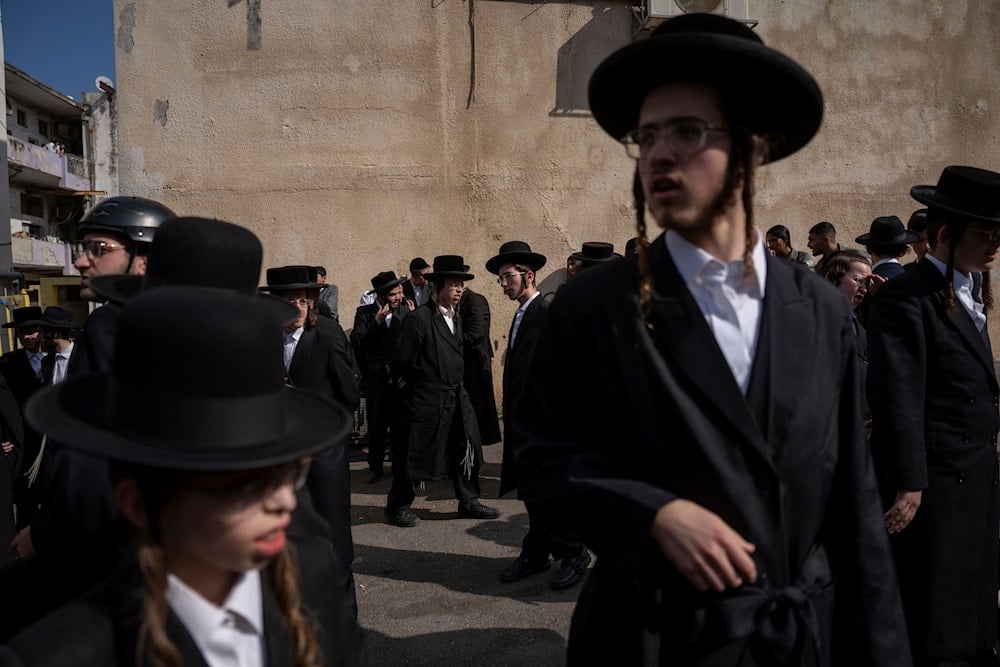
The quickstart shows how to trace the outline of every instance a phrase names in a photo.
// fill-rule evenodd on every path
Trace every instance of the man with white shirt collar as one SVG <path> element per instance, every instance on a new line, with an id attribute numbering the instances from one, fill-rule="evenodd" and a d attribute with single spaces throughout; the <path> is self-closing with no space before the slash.
<path id="1" fill-rule="evenodd" d="M 42 332 L 43 346 L 49 353 L 42 361 L 42 371 L 45 385 L 57 384 L 65 380 L 70 359 L 74 346 L 74 337 L 73 312 L 66 308 L 58 306 L 48 306 L 39 320 L 35 320 L 29 323 L 39 326 Z"/>
<path id="2" fill-rule="evenodd" d="M 872 412 L 872 449 L 883 493 L 886 529 L 894 535 L 893 544 L 910 635 L 917 664 L 991 664 L 997 632 L 997 591 L 1000 586 L 1000 546 L 996 535 L 1000 517 L 1000 474 L 996 449 L 1000 420 L 1000 395 L 987 328 L 987 314 L 992 304 L 989 275 L 1000 249 L 1000 174 L 975 167 L 949 166 L 944 169 L 936 185 L 913 186 L 911 196 L 928 207 L 927 228 L 930 250 L 914 267 L 881 287 L 872 304 L 868 328 L 869 354 L 868 395 Z M 981 301 L 973 295 L 974 273 L 983 272 Z"/>
<path id="3" fill-rule="evenodd" d="M 824 101 L 815 80 L 800 65 L 769 47 L 745 24 L 715 15 L 687 14 L 663 22 L 649 38 L 624 47 L 599 64 L 588 85 L 591 109 L 597 123 L 636 159 L 634 192 L 638 256 L 592 268 L 563 286 L 548 310 L 514 420 L 519 480 L 533 496 L 548 501 L 598 559 L 580 594 L 570 633 L 567 664 L 645 664 L 754 665 L 910 664 L 899 596 L 862 425 L 852 318 L 843 296 L 816 276 L 768 255 L 753 215 L 756 168 L 790 155 L 807 144 L 821 125 Z M 648 241 L 647 214 L 666 233 Z"/>

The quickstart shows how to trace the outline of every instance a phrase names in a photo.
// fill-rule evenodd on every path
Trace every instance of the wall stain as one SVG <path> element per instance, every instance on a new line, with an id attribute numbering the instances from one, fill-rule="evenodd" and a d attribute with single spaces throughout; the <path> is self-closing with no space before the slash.
<path id="1" fill-rule="evenodd" d="M 122 10 L 119 15 L 119 27 L 116 40 L 116 44 L 120 50 L 126 53 L 130 52 L 134 45 L 134 40 L 132 35 L 132 31 L 135 27 L 136 19 L 135 7 L 133 3 L 128 3 Z"/>
<path id="2" fill-rule="evenodd" d="M 260 50 L 262 41 L 262 22 L 260 13 L 261 5 L 261 0 L 246 0 L 247 4 L 247 50 Z M 227 0 L 227 7 L 230 9 L 244 0 Z"/>
<path id="3" fill-rule="evenodd" d="M 167 113 L 169 106 L 169 100 L 162 100 L 156 99 L 154 106 L 154 122 L 160 124 L 163 128 L 167 122 Z"/>

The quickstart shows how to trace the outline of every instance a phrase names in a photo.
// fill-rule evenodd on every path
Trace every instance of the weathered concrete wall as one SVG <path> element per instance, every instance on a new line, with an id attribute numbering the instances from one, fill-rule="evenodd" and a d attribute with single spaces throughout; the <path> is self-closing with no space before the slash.
<path id="1" fill-rule="evenodd" d="M 493 337 L 503 343 L 513 310 L 482 266 L 504 240 L 521 237 L 549 256 L 552 270 L 585 240 L 610 240 L 620 248 L 631 234 L 630 193 L 632 163 L 586 114 L 586 85 L 590 72 L 607 53 L 631 41 L 633 23 L 627 2 L 475 0 L 474 74 L 469 0 L 328 1 L 222 0 L 198 3 L 115 0 L 121 192 L 157 197 L 179 212 L 220 217 L 247 225 L 263 237 L 267 263 L 325 263 L 340 290 L 345 328 L 351 325 L 351 305 L 376 272 L 390 268 L 403 272 L 411 256 L 462 253 L 478 277 L 470 286 L 490 297 L 494 312 Z M 1000 39 L 1000 2 L 976 0 L 800 0 L 776 3 L 751 0 L 750 11 L 764 40 L 796 58 L 815 74 L 827 97 L 827 115 L 819 137 L 798 155 L 761 171 L 758 223 L 789 225 L 795 245 L 804 248 L 808 226 L 829 219 L 849 242 L 878 215 L 893 213 L 905 219 L 918 205 L 907 196 L 910 185 L 935 182 L 942 167 L 953 162 L 1000 169 Z"/>

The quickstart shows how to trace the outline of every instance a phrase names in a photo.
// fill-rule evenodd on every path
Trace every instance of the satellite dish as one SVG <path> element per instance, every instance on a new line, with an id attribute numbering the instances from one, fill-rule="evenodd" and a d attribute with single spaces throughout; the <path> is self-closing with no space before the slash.
<path id="1" fill-rule="evenodd" d="M 94 83 L 95 87 L 99 90 L 107 92 L 113 92 L 114 88 L 112 80 L 106 76 L 102 75 L 97 77 Z"/>
<path id="2" fill-rule="evenodd" d="M 722 3 L 722 0 L 675 0 L 676 5 L 685 13 L 708 13 L 715 12 Z"/>

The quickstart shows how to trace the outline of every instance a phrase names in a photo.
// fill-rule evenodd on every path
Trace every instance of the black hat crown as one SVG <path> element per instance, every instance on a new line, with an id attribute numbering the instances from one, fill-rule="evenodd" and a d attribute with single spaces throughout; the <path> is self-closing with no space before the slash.
<path id="1" fill-rule="evenodd" d="M 59 306 L 47 306 L 39 319 L 26 322 L 27 325 L 37 325 L 43 327 L 57 329 L 70 329 L 74 328 L 73 319 L 73 311 L 67 308 Z"/>
<path id="2" fill-rule="evenodd" d="M 613 244 L 605 242 L 584 242 L 580 251 L 572 254 L 571 258 L 587 263 L 600 262 L 612 260 L 616 257 L 614 250 Z"/>
<path id="3" fill-rule="evenodd" d="M 392 289 L 406 281 L 405 277 L 397 277 L 395 273 L 391 271 L 381 272 L 371 279 L 371 283 L 374 291 L 380 295 Z"/>
<path id="4" fill-rule="evenodd" d="M 878 246 L 903 245 L 916 242 L 919 238 L 919 234 L 907 231 L 898 216 L 882 216 L 875 219 L 871 224 L 869 232 L 857 237 L 855 241 L 863 245 Z"/>
<path id="5" fill-rule="evenodd" d="M 322 284 L 317 281 L 318 272 L 315 266 L 295 265 L 289 265 L 280 267 L 269 268 L 266 272 L 266 278 L 267 286 L 263 288 L 272 292 L 279 291 L 303 289 L 322 289 Z"/>
<path id="6" fill-rule="evenodd" d="M 1000 224 L 1000 173 L 969 166 L 947 166 L 943 171 L 936 186 L 920 185 L 911 188 L 911 197 L 931 208 L 972 220 L 987 223 Z"/>
<path id="7" fill-rule="evenodd" d="M 425 277 L 429 280 L 433 280 L 443 278 L 457 278 L 463 280 L 470 280 L 474 278 L 473 274 L 468 273 L 469 266 L 465 264 L 462 256 L 454 255 L 441 255 L 434 258 L 432 272 Z"/>
<path id="8" fill-rule="evenodd" d="M 38 306 L 27 306 L 16 308 L 12 312 L 12 321 L 4 323 L 1 327 L 6 328 L 15 328 L 24 326 L 28 326 L 28 322 L 40 320 L 42 316 L 42 309 Z"/>

